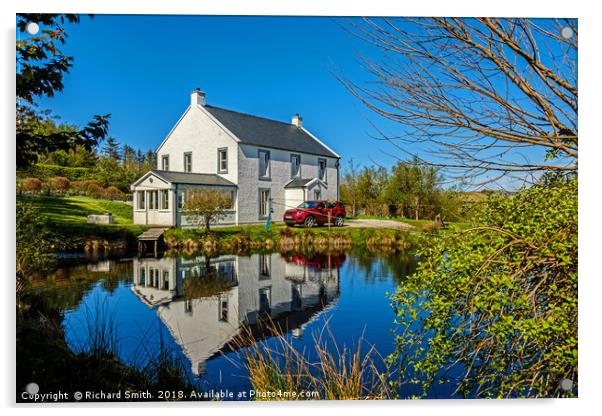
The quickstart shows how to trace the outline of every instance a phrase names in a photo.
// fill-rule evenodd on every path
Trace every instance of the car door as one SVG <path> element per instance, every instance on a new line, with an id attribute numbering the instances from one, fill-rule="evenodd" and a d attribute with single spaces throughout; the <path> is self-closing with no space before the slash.
<path id="1" fill-rule="evenodd" d="M 318 223 L 322 224 L 326 222 L 327 222 L 327 216 L 328 214 L 324 202 L 319 202 L 315 209 L 316 215 L 316 219 Z"/>
<path id="2" fill-rule="evenodd" d="M 327 202 L 323 202 L 323 207 L 322 211 L 323 217 L 323 221 L 324 223 L 329 222 L 334 222 L 334 219 L 336 215 L 335 204 Z"/>

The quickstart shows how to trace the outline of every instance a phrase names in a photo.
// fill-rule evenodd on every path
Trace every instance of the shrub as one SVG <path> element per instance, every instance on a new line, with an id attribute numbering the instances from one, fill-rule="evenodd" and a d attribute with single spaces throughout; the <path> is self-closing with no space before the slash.
<path id="1" fill-rule="evenodd" d="M 100 185 L 93 183 L 86 186 L 86 193 L 90 196 L 96 198 L 103 198 L 104 194 L 104 190 Z"/>
<path id="2" fill-rule="evenodd" d="M 417 273 L 407 277 L 392 298 L 399 325 L 396 352 L 389 357 L 405 377 L 420 381 L 425 394 L 434 383 L 458 382 L 458 392 L 469 397 L 546 397 L 575 396 L 577 392 L 577 281 L 578 252 L 577 235 L 577 178 L 523 189 L 510 198 L 499 195 L 492 196 L 477 218 L 478 226 L 461 232 L 444 235 L 418 251 L 421 260 Z M 446 379 L 459 370 L 463 372 L 460 380 Z M 572 388 L 560 388 L 564 379 L 572 380 Z"/>
<path id="3" fill-rule="evenodd" d="M 17 201 L 16 206 L 16 273 L 18 278 L 21 277 L 27 278 L 33 273 L 43 271 L 53 263 L 52 251 L 54 238 L 47 230 L 43 217 L 37 208 L 30 204 L 19 201 Z"/>
<path id="4" fill-rule="evenodd" d="M 42 183 L 39 179 L 30 177 L 25 179 L 21 181 L 21 185 L 22 189 L 28 192 L 37 193 L 41 191 L 42 189 Z"/>
<path id="5" fill-rule="evenodd" d="M 73 181 L 84 180 L 88 178 L 91 173 L 91 169 L 78 167 L 68 167 L 56 165 L 37 164 L 28 170 L 28 173 L 33 176 L 43 180 L 48 180 L 54 177 L 61 176 Z"/>
<path id="6" fill-rule="evenodd" d="M 65 177 L 59 176 L 52 178 L 49 182 L 50 189 L 57 192 L 61 194 L 65 193 L 69 188 L 71 183 L 69 179 Z"/>
<path id="7" fill-rule="evenodd" d="M 189 222 L 199 227 L 204 225 L 205 232 L 209 232 L 211 223 L 216 222 L 225 215 L 225 211 L 231 207 L 232 201 L 225 193 L 213 190 L 203 189 L 193 190 L 188 192 L 184 208 L 186 212 L 186 217 Z"/>
<path id="8" fill-rule="evenodd" d="M 71 188 L 75 193 L 80 194 L 85 194 L 86 192 L 86 182 L 82 181 L 73 181 L 75 182 L 71 182 Z"/>
<path id="9" fill-rule="evenodd" d="M 88 180 L 83 182 L 83 190 L 87 193 L 89 194 L 98 190 L 98 188 L 102 188 L 101 183 L 95 180 Z"/>
<path id="10" fill-rule="evenodd" d="M 124 193 L 122 192 L 117 188 L 113 186 L 110 186 L 103 190 L 103 197 L 110 200 L 123 200 L 124 198 Z"/>

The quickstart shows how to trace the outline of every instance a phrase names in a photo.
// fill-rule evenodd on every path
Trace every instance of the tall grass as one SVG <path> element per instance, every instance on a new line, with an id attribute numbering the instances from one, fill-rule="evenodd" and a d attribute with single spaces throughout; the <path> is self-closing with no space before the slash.
<path id="1" fill-rule="evenodd" d="M 267 400 L 305 400 L 309 399 L 328 400 L 362 400 L 391 399 L 396 397 L 396 393 L 388 385 L 388 372 L 379 372 L 373 358 L 377 353 L 371 347 L 366 354 L 362 354 L 362 338 L 355 347 L 338 346 L 334 336 L 327 328 L 319 334 L 313 336 L 316 361 L 312 362 L 304 351 L 300 351 L 295 348 L 280 326 L 269 320 L 259 324 L 266 326 L 268 331 L 277 338 L 276 348 L 270 348 L 258 342 L 249 327 L 244 327 L 237 342 L 244 353 L 245 365 L 253 390 L 265 392 L 289 392 L 298 394 L 286 396 L 273 395 Z M 312 391 L 315 395 L 299 394 Z M 264 400 L 258 396 L 257 400 Z"/>
<path id="2" fill-rule="evenodd" d="M 95 359 L 104 366 L 114 365 L 116 369 L 122 369 L 121 374 L 116 376 L 120 379 L 135 379 L 135 388 L 139 389 L 164 390 L 188 390 L 196 387 L 192 378 L 186 370 L 187 364 L 177 352 L 174 347 L 167 344 L 159 326 L 159 346 L 150 343 L 151 327 L 141 333 L 138 343 L 131 357 L 123 362 L 119 360 L 121 345 L 117 323 L 118 308 L 111 306 L 106 298 L 102 299 L 95 299 L 90 306 L 85 307 L 83 322 L 83 341 L 79 347 L 80 353 Z"/>
<path id="3" fill-rule="evenodd" d="M 102 300 L 98 298 L 93 301 L 92 306 L 85 305 L 83 327 L 84 340 L 81 346 L 81 351 L 87 355 L 99 358 L 118 353 L 120 342 L 117 335 L 117 316 L 118 312 L 116 308 L 111 308 L 106 298 Z"/>

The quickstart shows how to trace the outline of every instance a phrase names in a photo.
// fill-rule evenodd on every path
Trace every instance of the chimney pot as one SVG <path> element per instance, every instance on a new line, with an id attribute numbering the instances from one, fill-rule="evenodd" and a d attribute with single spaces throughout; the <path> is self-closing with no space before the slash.
<path id="1" fill-rule="evenodd" d="M 293 125 L 299 128 L 302 128 L 302 118 L 298 113 L 294 115 L 292 119 L 292 125 Z"/>
<path id="2" fill-rule="evenodd" d="M 201 89 L 197 87 L 191 94 L 191 106 L 194 106 L 199 105 L 204 106 L 205 104 L 205 93 L 200 90 Z"/>

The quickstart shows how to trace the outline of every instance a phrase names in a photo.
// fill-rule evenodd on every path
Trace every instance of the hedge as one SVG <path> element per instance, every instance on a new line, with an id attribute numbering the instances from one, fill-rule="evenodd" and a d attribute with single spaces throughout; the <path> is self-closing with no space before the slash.
<path id="1" fill-rule="evenodd" d="M 58 176 L 65 177 L 72 181 L 79 181 L 92 179 L 92 168 L 76 167 L 66 167 L 57 165 L 35 164 L 35 165 L 26 170 L 18 171 L 16 175 L 20 178 L 29 177 L 34 177 L 46 182 L 50 179 Z"/>

